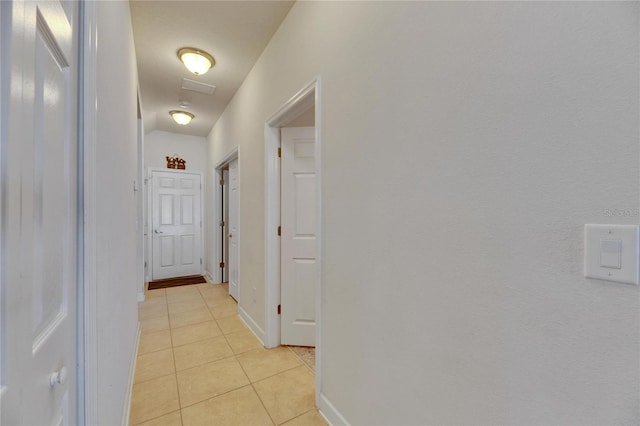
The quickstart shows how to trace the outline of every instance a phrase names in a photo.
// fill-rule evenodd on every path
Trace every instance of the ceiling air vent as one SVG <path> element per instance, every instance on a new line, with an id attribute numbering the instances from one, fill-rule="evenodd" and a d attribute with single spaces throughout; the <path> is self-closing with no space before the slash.
<path id="1" fill-rule="evenodd" d="M 217 87 L 212 85 L 202 83 L 184 78 L 183 77 L 181 88 L 183 89 L 201 93 L 208 95 L 212 95 Z"/>

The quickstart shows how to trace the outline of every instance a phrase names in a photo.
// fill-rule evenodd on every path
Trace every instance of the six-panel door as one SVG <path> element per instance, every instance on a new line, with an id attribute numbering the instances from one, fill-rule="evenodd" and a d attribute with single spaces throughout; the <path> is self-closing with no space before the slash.
<path id="1" fill-rule="evenodd" d="M 201 175 L 183 172 L 152 171 L 152 261 L 153 265 L 152 274 L 154 280 L 183 276 L 198 275 L 202 274 L 202 265 L 201 240 L 202 236 L 201 207 Z"/>

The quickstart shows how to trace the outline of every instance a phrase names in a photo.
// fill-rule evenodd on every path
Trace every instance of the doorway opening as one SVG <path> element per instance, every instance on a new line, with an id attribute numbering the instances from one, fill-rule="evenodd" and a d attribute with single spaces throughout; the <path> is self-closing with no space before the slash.
<path id="1" fill-rule="evenodd" d="M 215 166 L 213 173 L 213 211 L 214 237 L 212 251 L 212 271 L 210 271 L 210 277 L 214 282 L 221 283 L 228 288 L 229 295 L 239 302 L 240 293 L 239 250 L 240 233 L 239 224 L 239 194 L 240 190 L 239 183 L 239 151 L 237 146 Z"/>
<path id="2" fill-rule="evenodd" d="M 203 271 L 202 204 L 202 174 L 198 172 L 150 168 L 149 173 L 150 200 L 149 219 L 151 226 L 151 280 L 157 280 L 187 276 L 202 275 Z"/>
<path id="3" fill-rule="evenodd" d="M 289 100 L 265 122 L 266 218 L 265 240 L 266 244 L 265 274 L 266 286 L 265 309 L 265 347 L 272 348 L 288 342 L 283 341 L 283 317 L 282 312 L 293 308 L 282 304 L 292 302 L 282 293 L 287 291 L 286 278 L 287 272 L 283 266 L 283 259 L 295 263 L 293 275 L 304 276 L 304 294 L 313 294 L 313 300 L 305 299 L 305 311 L 315 310 L 313 341 L 315 347 L 316 379 L 316 404 L 320 407 L 321 371 L 321 234 L 321 125 L 320 80 L 318 76 Z M 285 230 L 281 228 L 283 219 L 287 221 L 298 203 L 301 193 L 306 201 L 313 201 L 313 206 L 304 207 L 306 219 L 313 215 L 312 220 L 302 222 L 297 219 L 293 221 L 295 230 Z M 293 139 L 303 140 L 301 144 L 290 143 L 289 149 L 282 144 L 282 136 L 288 132 L 281 129 L 291 127 L 308 127 L 310 115 L 312 119 L 311 135 L 296 135 Z M 307 239 L 305 250 L 311 250 L 300 257 L 291 256 L 282 237 Z M 296 151 L 304 156 L 309 170 L 289 170 L 283 161 L 295 161 Z M 294 194 L 294 203 L 287 201 L 287 195 L 282 197 L 284 191 L 296 191 L 296 187 L 305 187 L 303 192 Z M 286 180 L 297 174 L 306 179 L 289 185 Z M 300 321 L 294 320 L 299 326 L 306 322 L 309 326 L 312 321 L 307 318 Z"/>

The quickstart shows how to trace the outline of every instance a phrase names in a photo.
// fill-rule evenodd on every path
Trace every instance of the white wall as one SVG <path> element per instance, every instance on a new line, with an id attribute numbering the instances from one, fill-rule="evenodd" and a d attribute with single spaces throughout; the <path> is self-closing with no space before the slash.
<path id="1" fill-rule="evenodd" d="M 208 189 L 208 182 L 206 178 L 208 148 L 207 139 L 203 137 L 178 134 L 162 131 L 153 131 L 144 135 L 144 166 L 146 171 L 149 167 L 162 168 L 166 168 L 166 156 L 173 156 L 177 155 L 186 161 L 186 169 L 191 171 L 202 172 L 205 181 L 203 187 L 206 192 Z M 147 263 L 146 278 L 151 280 L 151 250 L 149 238 L 145 238 L 145 256 Z M 144 217 L 146 222 L 147 234 L 149 231 L 148 218 L 149 184 L 144 184 Z M 203 213 L 206 218 L 210 210 L 211 204 L 207 202 L 207 198 L 204 196 Z M 207 224 L 205 222 L 205 228 L 203 232 L 206 232 L 206 228 Z"/>
<path id="2" fill-rule="evenodd" d="M 98 417 L 100 425 L 110 425 L 121 424 L 129 385 L 129 369 L 131 360 L 135 355 L 138 322 L 136 296 L 137 258 L 136 218 L 137 206 L 133 185 L 137 170 L 137 73 L 128 2 L 98 2 L 97 88 L 97 165 L 96 169 L 97 185 L 97 267 L 98 393 Z"/>
<path id="3" fill-rule="evenodd" d="M 638 3 L 500 2 L 297 2 L 209 136 L 211 167 L 236 144 L 240 144 L 241 305 L 264 328 L 264 121 L 317 74 L 322 77 L 322 227 L 323 253 L 322 392 L 351 424 L 639 424 L 639 288 L 582 278 L 583 228 L 584 223 L 638 223 L 638 217 L 606 217 L 606 209 L 638 211 L 639 159 L 638 137 L 639 7 Z M 258 287 L 255 304 L 249 294 L 252 286 Z"/>
<path id="4" fill-rule="evenodd" d="M 207 165 L 207 143 L 206 138 L 202 137 L 178 134 L 162 131 L 153 131 L 145 135 L 145 150 L 144 154 L 145 162 L 145 167 L 155 167 L 166 168 L 166 156 L 172 156 L 177 155 L 185 160 L 187 170 L 205 172 Z"/>

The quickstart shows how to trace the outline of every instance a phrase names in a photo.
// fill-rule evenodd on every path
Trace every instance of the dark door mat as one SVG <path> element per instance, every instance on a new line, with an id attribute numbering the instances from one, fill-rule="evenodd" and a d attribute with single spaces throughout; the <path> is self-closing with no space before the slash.
<path id="1" fill-rule="evenodd" d="M 203 276 L 199 275 L 189 276 L 172 278 L 159 280 L 151 281 L 148 286 L 148 290 L 152 290 L 172 287 L 188 285 L 203 283 L 207 282 Z"/>

